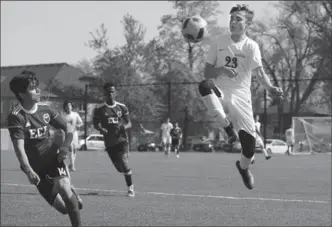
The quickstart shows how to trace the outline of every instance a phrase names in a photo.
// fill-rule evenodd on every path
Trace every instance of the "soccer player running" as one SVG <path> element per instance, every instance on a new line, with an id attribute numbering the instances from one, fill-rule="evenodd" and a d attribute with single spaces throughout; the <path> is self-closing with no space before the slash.
<path id="1" fill-rule="evenodd" d="M 267 152 L 264 145 L 263 138 L 261 134 L 261 123 L 259 121 L 259 115 L 256 115 L 255 122 L 256 138 L 256 146 L 257 144 L 260 149 L 261 149 L 264 154 L 266 160 L 269 160 L 271 157 Z M 252 165 L 254 162 L 254 160 L 252 160 Z"/>
<path id="2" fill-rule="evenodd" d="M 77 112 L 73 111 L 73 105 L 70 101 L 66 100 L 65 100 L 63 104 L 64 116 L 66 120 L 69 125 L 69 127 L 72 127 L 73 131 L 73 139 L 70 147 L 68 159 L 69 164 L 68 166 L 70 171 L 74 171 L 76 170 L 75 165 L 76 156 L 76 152 L 79 146 L 78 131 L 78 130 L 83 124 L 83 122 L 80 116 Z"/>
<path id="3" fill-rule="evenodd" d="M 82 208 L 82 201 L 72 187 L 69 172 L 64 162 L 66 157 L 73 137 L 73 133 L 69 127 L 67 127 L 66 121 L 49 106 L 45 104 L 40 103 L 40 91 L 38 87 L 39 82 L 34 72 L 28 71 L 24 71 L 19 75 L 15 76 L 10 82 L 9 86 L 19 102 L 13 109 L 8 116 L 8 128 L 15 152 L 19 162 L 21 170 L 26 174 L 30 183 L 36 185 L 39 192 L 46 201 L 58 211 L 64 214 L 68 214 L 70 218 L 72 226 L 81 226 L 80 211 Z M 62 144 L 57 143 L 54 136 L 52 136 L 50 129 L 51 125 L 56 129 L 62 129 L 65 133 L 65 138 Z"/>
<path id="4" fill-rule="evenodd" d="M 173 129 L 172 128 L 170 132 L 172 139 L 172 147 L 174 150 L 176 154 L 176 157 L 179 158 L 180 142 L 180 141 L 182 138 L 182 131 L 180 127 L 179 127 L 177 122 L 176 121 L 175 126 Z"/>
<path id="5" fill-rule="evenodd" d="M 205 70 L 205 79 L 199 85 L 199 91 L 210 115 L 217 119 L 225 129 L 229 137 L 234 137 L 238 134 L 242 149 L 240 160 L 236 162 L 236 166 L 241 176 L 246 187 L 251 190 L 254 186 L 254 178 L 252 174 L 248 169 L 254 155 L 255 145 L 255 125 L 252 108 L 250 86 L 251 88 L 251 71 L 255 71 L 257 75 L 258 80 L 271 95 L 281 98 L 282 93 L 281 89 L 272 85 L 262 66 L 260 49 L 256 42 L 246 36 L 246 31 L 251 24 L 254 16 L 254 12 L 248 9 L 247 5 L 237 5 L 230 10 L 230 35 L 223 35 L 212 42 L 208 54 Z M 225 110 L 229 113 L 230 122 L 226 117 Z"/>
<path id="6" fill-rule="evenodd" d="M 117 171 L 124 174 L 125 180 L 128 187 L 128 191 L 127 196 L 131 197 L 135 197 L 134 186 L 132 180 L 132 172 L 128 165 L 128 160 L 129 144 L 126 129 L 131 128 L 132 125 L 129 116 L 129 112 L 125 104 L 115 101 L 116 92 L 114 83 L 105 83 L 103 88 L 104 92 L 105 102 L 94 109 L 93 116 L 93 122 L 94 128 L 100 132 L 104 137 L 104 141 L 107 152 Z"/>
<path id="7" fill-rule="evenodd" d="M 164 150 L 166 158 L 167 157 L 169 157 L 171 148 L 172 138 L 170 132 L 173 127 L 172 123 L 170 122 L 170 118 L 168 117 L 165 122 L 161 125 L 161 137 Z"/>

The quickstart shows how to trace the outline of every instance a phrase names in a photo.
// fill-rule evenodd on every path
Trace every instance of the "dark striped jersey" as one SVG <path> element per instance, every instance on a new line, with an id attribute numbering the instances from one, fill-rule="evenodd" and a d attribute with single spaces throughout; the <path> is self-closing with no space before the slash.
<path id="1" fill-rule="evenodd" d="M 8 116 L 8 129 L 12 140 L 17 139 L 24 139 L 24 147 L 30 163 L 30 165 L 40 165 L 40 162 L 47 162 L 47 160 L 56 156 L 56 150 L 50 148 L 54 145 L 54 138 L 52 138 L 50 131 L 51 125 L 59 127 L 62 129 L 66 129 L 66 124 L 64 120 L 49 106 L 42 103 L 38 103 L 30 110 L 26 110 L 19 104 L 16 105 Z"/>
<path id="2" fill-rule="evenodd" d="M 170 133 L 172 138 L 177 139 L 179 139 L 181 137 L 182 133 L 182 131 L 180 127 L 173 127 L 175 128 L 171 129 Z"/>
<path id="3" fill-rule="evenodd" d="M 109 105 L 105 102 L 94 109 L 93 118 L 94 125 L 100 124 L 101 127 L 107 129 L 108 133 L 104 137 L 105 146 L 110 147 L 122 142 L 128 142 L 128 139 L 126 131 L 123 126 L 125 124 L 124 117 L 128 117 L 129 112 L 125 104 L 117 102 L 113 105 Z"/>

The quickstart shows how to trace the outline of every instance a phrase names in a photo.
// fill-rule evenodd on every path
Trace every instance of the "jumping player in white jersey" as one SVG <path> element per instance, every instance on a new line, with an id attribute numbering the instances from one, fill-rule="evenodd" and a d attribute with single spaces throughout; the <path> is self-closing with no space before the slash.
<path id="1" fill-rule="evenodd" d="M 261 123 L 259 121 L 259 115 L 256 115 L 255 122 L 256 138 L 256 148 L 257 146 L 261 149 L 264 154 L 266 160 L 269 160 L 271 157 L 267 152 L 264 145 L 263 138 L 261 134 Z M 254 160 L 252 160 L 251 164 L 254 164 Z"/>
<path id="2" fill-rule="evenodd" d="M 218 120 L 227 133 L 230 138 L 238 136 L 242 147 L 242 152 L 240 160 L 236 162 L 236 166 L 241 176 L 246 187 L 251 190 L 254 186 L 254 178 L 252 174 L 248 169 L 254 155 L 255 145 L 255 125 L 252 108 L 251 97 L 251 71 L 255 70 L 258 80 L 271 95 L 281 98 L 282 94 L 282 90 L 272 85 L 262 66 L 260 49 L 257 43 L 253 40 L 246 36 L 247 29 L 251 24 L 254 16 L 254 12 L 248 9 L 247 5 L 237 5 L 230 10 L 230 35 L 225 35 L 218 37 L 212 42 L 209 50 L 204 74 L 205 78 L 199 85 L 199 91 L 210 115 Z M 225 111 L 229 113 L 229 121 L 226 115 Z"/>
<path id="3" fill-rule="evenodd" d="M 170 133 L 173 128 L 173 126 L 171 122 L 170 123 L 170 118 L 167 118 L 166 122 L 164 122 L 161 126 L 161 137 L 164 150 L 165 154 L 165 156 L 169 157 L 171 147 L 172 139 L 171 135 Z"/>
<path id="4" fill-rule="evenodd" d="M 83 124 L 83 122 L 80 116 L 77 112 L 73 111 L 73 106 L 71 102 L 67 100 L 65 100 L 63 104 L 64 116 L 66 120 L 68 125 L 73 128 L 73 137 L 68 158 L 69 164 L 68 166 L 70 171 L 75 171 L 76 169 L 75 168 L 76 152 L 79 146 L 78 134 L 78 130 Z"/>

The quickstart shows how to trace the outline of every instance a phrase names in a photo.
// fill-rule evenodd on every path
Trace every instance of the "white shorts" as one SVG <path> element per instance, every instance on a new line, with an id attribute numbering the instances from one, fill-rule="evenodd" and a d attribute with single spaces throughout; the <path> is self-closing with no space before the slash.
<path id="1" fill-rule="evenodd" d="M 80 147 L 79 146 L 78 132 L 76 131 L 74 131 L 73 135 L 73 139 L 71 144 L 76 148 Z"/>
<path id="2" fill-rule="evenodd" d="M 172 143 L 172 139 L 171 136 L 167 136 L 169 137 L 162 137 L 162 141 L 163 145 L 168 145 Z"/>
<path id="3" fill-rule="evenodd" d="M 255 128 L 255 122 L 254 120 L 252 106 L 251 97 L 248 97 L 248 95 L 237 95 L 229 93 L 223 93 L 222 91 L 222 96 L 220 100 L 224 109 L 228 116 L 228 117 L 233 124 L 235 130 L 238 132 L 241 130 L 243 130 L 255 137 L 256 137 Z"/>
<path id="4" fill-rule="evenodd" d="M 262 147 L 263 146 L 264 148 L 264 143 L 262 137 L 256 134 L 256 146 Z"/>
<path id="5" fill-rule="evenodd" d="M 286 140 L 287 147 L 288 146 L 294 146 L 295 142 L 295 140 L 291 139 L 290 140 Z"/>

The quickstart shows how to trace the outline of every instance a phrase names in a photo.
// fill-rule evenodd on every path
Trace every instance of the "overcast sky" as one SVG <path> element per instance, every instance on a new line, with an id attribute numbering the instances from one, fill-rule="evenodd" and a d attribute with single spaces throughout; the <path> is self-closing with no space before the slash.
<path id="1" fill-rule="evenodd" d="M 104 22 L 109 34 L 109 46 L 112 47 L 124 44 L 123 28 L 120 22 L 125 14 L 129 13 L 136 19 L 143 23 L 147 30 L 146 35 L 146 42 L 159 34 L 157 28 L 160 23 L 160 19 L 162 15 L 172 13 L 172 3 L 165 1 L 137 1 L 133 2 L 127 1 L 103 1 L 99 2 L 79 1 L 75 2 L 67 1 L 50 1 L 44 2 L 38 1 L 34 2 L 14 1 L 1 2 L 1 66 L 31 64 L 66 62 L 70 64 L 74 64 L 85 58 L 90 59 L 94 57 L 95 53 L 90 49 L 84 45 L 90 38 L 89 32 L 97 28 Z M 261 18 L 268 17 L 273 9 L 272 2 L 254 1 L 241 1 L 236 3 L 244 3 L 249 5 L 255 12 L 257 18 Z M 219 18 L 219 22 L 221 26 L 227 26 L 229 18 L 228 12 L 235 2 L 220 1 L 220 10 L 224 12 Z"/>

